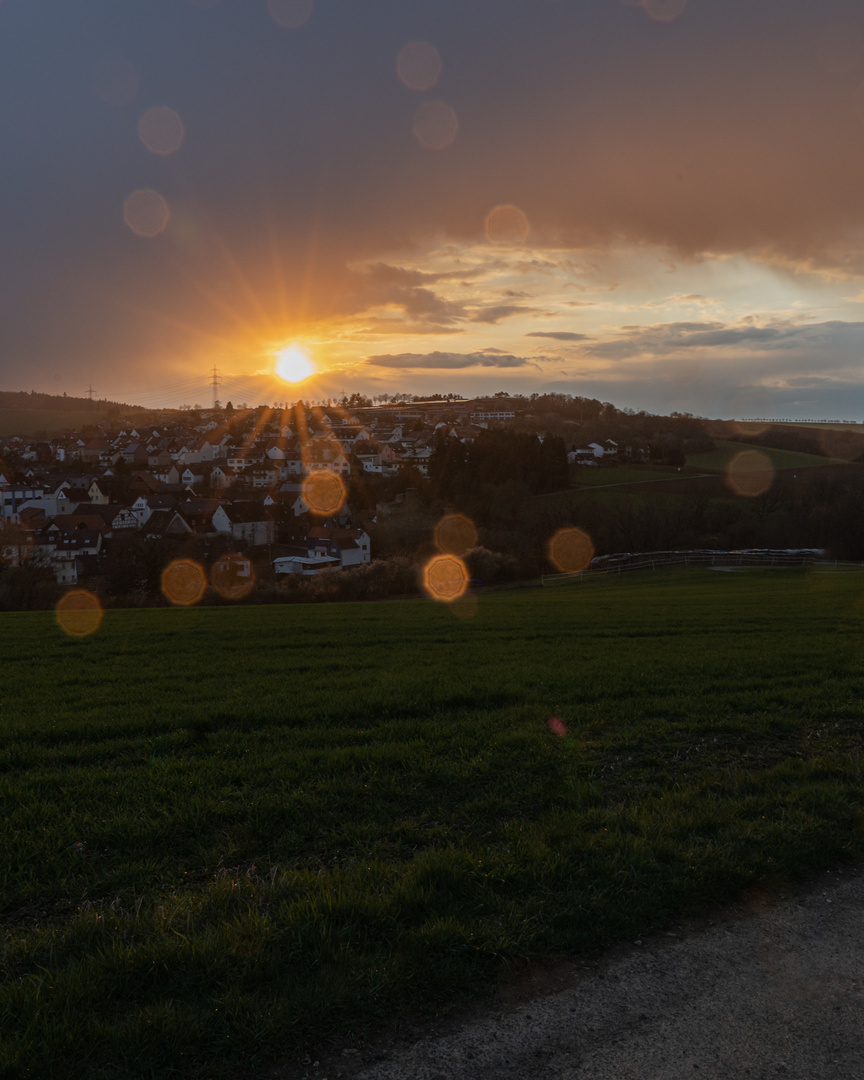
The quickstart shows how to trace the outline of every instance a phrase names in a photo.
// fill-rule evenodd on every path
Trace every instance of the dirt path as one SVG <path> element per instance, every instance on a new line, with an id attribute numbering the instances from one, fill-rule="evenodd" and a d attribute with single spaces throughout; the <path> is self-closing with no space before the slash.
<path id="1" fill-rule="evenodd" d="M 806 886 L 753 892 L 739 902 L 657 936 L 616 948 L 596 962 L 570 961 L 525 973 L 485 1002 L 436 1024 L 401 1026 L 366 1046 L 347 1044 L 311 1059 L 271 1069 L 255 1080 L 499 1080 L 676 1080 L 701 1076 L 715 1080 L 793 1080 L 862 1080 L 864 1076 L 864 866 L 845 866 L 823 874 Z"/>

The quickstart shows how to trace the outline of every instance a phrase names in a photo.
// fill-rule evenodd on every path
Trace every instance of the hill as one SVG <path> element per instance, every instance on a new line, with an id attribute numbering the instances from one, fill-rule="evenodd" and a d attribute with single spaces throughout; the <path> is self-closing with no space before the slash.
<path id="1" fill-rule="evenodd" d="M 107 421 L 132 418 L 144 424 L 155 413 L 140 406 L 103 400 L 90 400 L 86 398 L 51 395 L 45 393 L 0 391 L 0 437 L 16 435 L 35 437 L 47 437 L 64 430 L 79 430 L 85 426 Z"/>

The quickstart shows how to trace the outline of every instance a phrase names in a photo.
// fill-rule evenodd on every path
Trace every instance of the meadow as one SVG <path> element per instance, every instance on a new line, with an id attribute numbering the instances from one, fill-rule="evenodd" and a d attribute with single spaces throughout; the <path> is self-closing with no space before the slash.
<path id="1" fill-rule="evenodd" d="M 214 1077 L 372 1031 L 408 1010 L 439 1011 L 488 989 L 508 966 L 557 954 L 591 954 L 732 897 L 755 882 L 799 879 L 864 852 L 864 575 L 795 571 L 734 573 L 674 569 L 561 587 L 482 595 L 453 609 L 428 601 L 289 607 L 108 611 L 97 635 L 67 638 L 47 613 L 0 615 L 3 694 L 0 709 L 0 905 L 3 933 L 0 997 L 0 1074 L 5 1078 Z"/>
<path id="2" fill-rule="evenodd" d="M 716 440 L 716 450 L 687 456 L 687 466 L 693 468 L 722 471 L 726 469 L 736 456 L 745 451 L 755 451 L 768 458 L 774 470 L 802 469 L 844 464 L 841 460 L 812 454 L 760 446 L 725 440 Z"/>
<path id="3" fill-rule="evenodd" d="M 650 482 L 663 480 L 680 479 L 680 472 L 658 469 L 648 466 L 625 466 L 611 468 L 595 467 L 581 467 L 575 471 L 574 486 L 601 486 Z"/>

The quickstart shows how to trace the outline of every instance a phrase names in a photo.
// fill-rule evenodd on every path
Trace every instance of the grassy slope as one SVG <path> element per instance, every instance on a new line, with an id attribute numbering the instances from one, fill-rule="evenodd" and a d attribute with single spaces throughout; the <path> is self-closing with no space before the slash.
<path id="1" fill-rule="evenodd" d="M 599 582 L 577 588 L 485 596 L 470 620 L 431 603 L 125 612 L 108 612 L 98 637 L 71 641 L 42 614 L 3 615 L 0 649 L 4 675 L 0 764 L 0 895 L 5 933 L 0 1008 L 0 1074 L 6 1077 L 165 1076 L 172 1068 L 203 1077 L 384 1021 L 401 1007 L 433 1005 L 485 985 L 504 959 L 591 948 L 661 925 L 681 909 L 724 898 L 762 875 L 799 876 L 864 848 L 861 783 L 864 578 L 794 574 L 741 576 L 695 572 Z M 556 739 L 546 725 L 552 715 L 563 718 L 571 733 Z"/>
<path id="2" fill-rule="evenodd" d="M 603 486 L 608 485 L 646 482 L 679 478 L 681 474 L 674 471 L 666 471 L 655 469 L 623 466 L 616 468 L 609 468 L 593 467 L 581 468 L 576 472 L 574 482 L 577 485 Z"/>
<path id="3" fill-rule="evenodd" d="M 687 466 L 701 469 L 724 470 L 735 456 L 743 451 L 756 451 L 768 457 L 774 469 L 799 469 L 845 463 L 836 460 L 815 455 L 740 443 L 732 441 L 716 440 L 717 449 L 710 452 L 687 456 Z"/>

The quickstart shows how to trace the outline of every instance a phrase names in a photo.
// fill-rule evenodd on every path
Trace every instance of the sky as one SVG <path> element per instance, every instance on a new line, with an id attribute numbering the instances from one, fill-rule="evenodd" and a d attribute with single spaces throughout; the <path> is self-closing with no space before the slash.
<path id="1" fill-rule="evenodd" d="M 0 216 L 0 389 L 82 394 L 156 407 L 211 403 L 214 367 L 223 403 L 321 400 L 347 393 L 571 393 L 656 412 L 684 411 L 708 417 L 864 420 L 864 9 L 857 0 L 399 0 L 0 0 L 0 124 L 3 212 Z M 297 383 L 274 374 L 280 355 L 292 347 L 306 356 L 316 373 Z"/>

